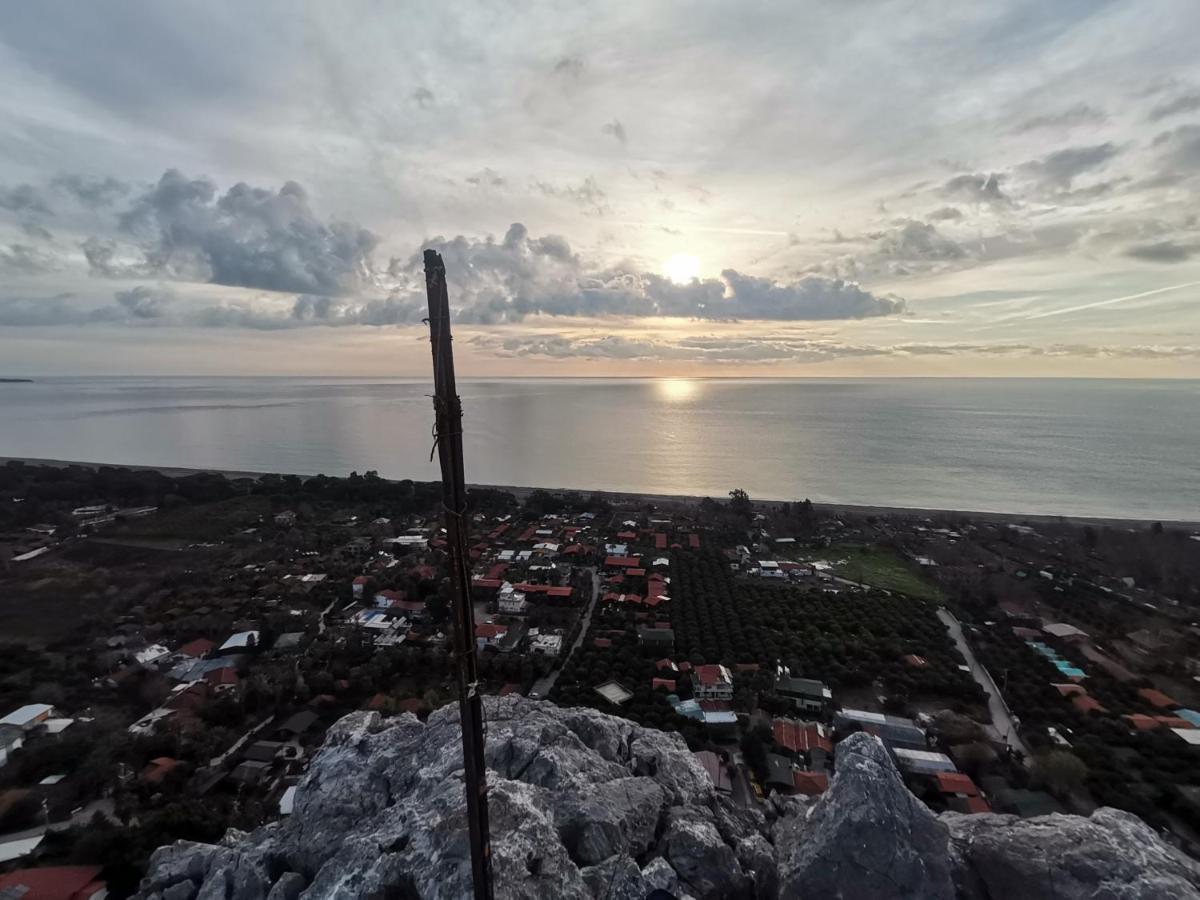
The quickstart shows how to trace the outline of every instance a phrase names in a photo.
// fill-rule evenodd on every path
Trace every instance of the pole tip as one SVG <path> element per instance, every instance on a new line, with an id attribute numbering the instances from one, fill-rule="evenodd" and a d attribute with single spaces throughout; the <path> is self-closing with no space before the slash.
<path id="1" fill-rule="evenodd" d="M 444 264 L 441 255 L 436 251 L 429 248 L 424 251 L 424 266 L 427 273 L 437 270 L 444 272 Z"/>

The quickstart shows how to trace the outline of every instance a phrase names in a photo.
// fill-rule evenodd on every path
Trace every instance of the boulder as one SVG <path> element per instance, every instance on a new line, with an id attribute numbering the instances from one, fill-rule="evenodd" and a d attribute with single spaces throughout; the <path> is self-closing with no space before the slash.
<path id="1" fill-rule="evenodd" d="M 962 895 L 970 900 L 1017 896 L 1024 900 L 1081 900 L 1108 897 L 1135 900 L 1200 898 L 1200 865 L 1163 841 L 1152 829 L 1131 813 L 1103 807 L 1088 817 L 1054 814 L 1028 819 L 1007 815 L 965 815 L 945 812 L 940 819 L 947 825 L 954 849 L 955 877 Z"/>
<path id="2" fill-rule="evenodd" d="M 782 896 L 790 897 L 839 897 L 843 900 L 953 900 L 955 893 L 949 860 L 947 827 L 908 791 L 882 743 L 870 734 L 856 733 L 839 743 L 836 753 L 836 774 L 829 789 L 805 814 L 790 816 L 776 823 L 775 836 Z"/>

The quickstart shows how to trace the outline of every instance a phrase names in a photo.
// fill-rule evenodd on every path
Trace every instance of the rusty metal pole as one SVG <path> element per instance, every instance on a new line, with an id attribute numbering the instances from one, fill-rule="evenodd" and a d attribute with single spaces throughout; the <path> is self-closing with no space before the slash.
<path id="1" fill-rule="evenodd" d="M 462 407 L 456 389 L 445 265 L 439 253 L 426 249 L 424 256 L 434 375 L 435 434 L 443 482 L 443 502 L 450 568 L 454 654 L 459 685 L 459 698 L 468 821 L 475 900 L 492 900 L 493 895 L 482 706 L 478 681 L 467 535 L 468 529 L 462 439 Z"/>

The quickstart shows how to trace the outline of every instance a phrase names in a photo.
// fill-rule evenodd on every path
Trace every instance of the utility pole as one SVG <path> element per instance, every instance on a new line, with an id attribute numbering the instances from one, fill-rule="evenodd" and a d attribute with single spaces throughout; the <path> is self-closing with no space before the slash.
<path id="1" fill-rule="evenodd" d="M 459 700 L 467 809 L 475 900 L 493 900 L 482 705 L 478 687 L 473 609 L 470 596 L 471 580 L 467 549 L 467 520 L 462 438 L 462 407 L 456 389 L 445 265 L 439 253 L 425 249 L 424 256 L 434 375 L 435 435 L 443 482 L 443 504 L 449 554 L 454 653 L 459 685 Z"/>

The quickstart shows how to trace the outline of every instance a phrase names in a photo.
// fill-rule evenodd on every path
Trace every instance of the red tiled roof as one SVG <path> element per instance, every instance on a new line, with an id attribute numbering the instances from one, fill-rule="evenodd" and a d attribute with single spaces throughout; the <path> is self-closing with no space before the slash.
<path id="1" fill-rule="evenodd" d="M 557 597 L 568 598 L 573 596 L 574 588 L 570 586 L 552 586 L 547 588 L 545 592 L 548 597 Z"/>
<path id="2" fill-rule="evenodd" d="M 151 784 L 157 784 L 179 765 L 179 761 L 170 757 L 158 757 L 150 761 L 142 772 L 142 779 Z"/>
<path id="3" fill-rule="evenodd" d="M 981 796 L 976 795 L 966 798 L 966 806 L 970 814 L 987 813 L 991 812 L 991 808 L 987 801 Z"/>
<path id="4" fill-rule="evenodd" d="M 201 638 L 189 642 L 178 648 L 177 652 L 184 655 L 194 658 L 200 658 L 206 655 L 216 646 L 214 641 Z"/>
<path id="5" fill-rule="evenodd" d="M 389 589 L 385 589 L 377 592 L 375 596 L 383 598 L 390 601 L 396 601 L 403 600 L 406 596 L 406 592 Z"/>
<path id="6" fill-rule="evenodd" d="M 692 548 L 698 548 L 700 545 L 700 536 L 697 534 L 689 534 L 688 537 L 689 546 Z"/>
<path id="7" fill-rule="evenodd" d="M 731 704 L 727 701 L 708 699 L 697 701 L 700 708 L 706 712 L 732 712 Z"/>
<path id="8" fill-rule="evenodd" d="M 403 713 L 408 713 L 417 714 L 420 710 L 424 708 L 424 704 L 422 700 L 418 698 L 408 698 L 397 702 L 396 707 L 397 711 Z"/>
<path id="9" fill-rule="evenodd" d="M 517 539 L 517 540 L 522 542 L 532 540 L 536 534 L 537 526 L 536 525 L 528 527 Z"/>
<path id="10" fill-rule="evenodd" d="M 633 540 L 637 538 L 637 533 L 630 531 L 622 531 L 617 534 L 617 537 L 622 540 Z"/>
<path id="11" fill-rule="evenodd" d="M 826 773 L 797 770 L 793 772 L 793 783 L 797 792 L 809 796 L 813 796 L 826 792 L 829 782 Z"/>
<path id="12" fill-rule="evenodd" d="M 655 666 L 658 671 L 668 670 L 671 671 L 678 671 L 678 669 L 672 660 L 668 658 L 663 658 L 655 662 Z"/>
<path id="13" fill-rule="evenodd" d="M 774 719 L 772 725 L 776 743 L 795 752 L 806 752 L 812 749 L 820 749 L 827 753 L 833 753 L 832 742 L 818 723 L 804 723 L 786 719 Z"/>
<path id="14" fill-rule="evenodd" d="M 492 565 L 487 574 L 487 578 L 492 579 L 498 579 L 508 570 L 508 564 L 503 562 Z"/>
<path id="15" fill-rule="evenodd" d="M 671 692 L 676 691 L 676 682 L 672 679 L 660 678 L 656 677 L 651 679 L 651 685 L 652 689 L 656 689 L 662 687 Z"/>
<path id="16" fill-rule="evenodd" d="M 953 772 L 938 772 L 935 776 L 939 792 L 946 794 L 962 794 L 970 796 L 979 795 L 979 790 L 971 778 L 963 773 Z"/>
<path id="17" fill-rule="evenodd" d="M 625 575 L 633 577 L 641 577 L 646 575 L 646 568 L 627 568 Z"/>
<path id="18" fill-rule="evenodd" d="M 1077 684 L 1053 684 L 1052 686 L 1056 688 L 1062 697 L 1068 697 L 1085 694 L 1087 693 L 1085 688 Z"/>
<path id="19" fill-rule="evenodd" d="M 413 568 L 410 573 L 421 579 L 432 580 L 436 577 L 436 571 L 430 566 L 426 565 L 422 565 Z"/>
<path id="20" fill-rule="evenodd" d="M 387 694 L 380 692 L 373 696 L 370 701 L 366 704 L 366 709 L 372 711 L 377 711 L 382 709 L 388 699 Z"/>
<path id="21" fill-rule="evenodd" d="M 97 865 L 87 866 L 67 866 L 20 869 L 0 876 L 0 892 L 12 888 L 25 888 L 24 893 L 17 894 L 24 900 L 82 900 L 101 890 L 105 884 L 98 879 L 103 867 Z"/>
<path id="22" fill-rule="evenodd" d="M 656 549 L 665 549 L 667 545 L 667 536 L 663 533 L 654 533 L 654 544 Z"/>
<path id="23" fill-rule="evenodd" d="M 604 562 L 604 566 L 610 568 L 637 568 L 641 566 L 640 557 L 634 556 L 608 556 Z"/>
<path id="24" fill-rule="evenodd" d="M 1155 720 L 1163 726 L 1168 728 L 1191 729 L 1196 727 L 1193 723 L 1183 718 L 1168 716 L 1154 716 Z"/>
<path id="25" fill-rule="evenodd" d="M 239 683 L 239 678 L 233 667 L 224 667 L 206 672 L 204 678 L 210 685 L 217 686 L 235 685 Z"/>
<path id="26" fill-rule="evenodd" d="M 1133 727 L 1140 731 L 1150 731 L 1161 727 L 1162 723 L 1152 716 L 1141 714 L 1124 715 L 1124 718 L 1128 720 Z"/>
<path id="27" fill-rule="evenodd" d="M 353 578 L 352 584 L 357 585 L 364 585 L 369 582 L 369 578 L 365 575 L 361 575 Z"/>
<path id="28" fill-rule="evenodd" d="M 1085 694 L 1073 696 L 1071 702 L 1076 708 L 1082 712 L 1106 712 L 1105 707 L 1092 697 Z"/>
<path id="29" fill-rule="evenodd" d="M 1145 700 L 1152 705 L 1159 708 L 1167 708 L 1179 706 L 1178 702 L 1169 696 L 1153 688 L 1144 688 L 1138 690 L 1138 694 Z"/>
<path id="30" fill-rule="evenodd" d="M 902 661 L 908 665 L 915 668 L 924 668 L 928 666 L 928 662 L 925 658 L 915 654 L 909 654 L 902 657 Z"/>
<path id="31" fill-rule="evenodd" d="M 598 637 L 593 640 L 593 645 L 597 648 L 603 649 L 611 647 L 612 641 L 607 638 Z"/>
<path id="32" fill-rule="evenodd" d="M 501 579 L 488 577 L 490 578 L 474 578 L 471 586 L 486 589 L 498 589 L 503 585 Z"/>
<path id="33" fill-rule="evenodd" d="M 475 626 L 475 636 L 478 638 L 494 639 L 507 633 L 507 626 L 493 623 L 482 623 Z"/>
<path id="34" fill-rule="evenodd" d="M 710 664 L 695 667 L 695 674 L 701 685 L 713 685 L 725 683 L 725 679 L 720 666 L 716 664 Z"/>

